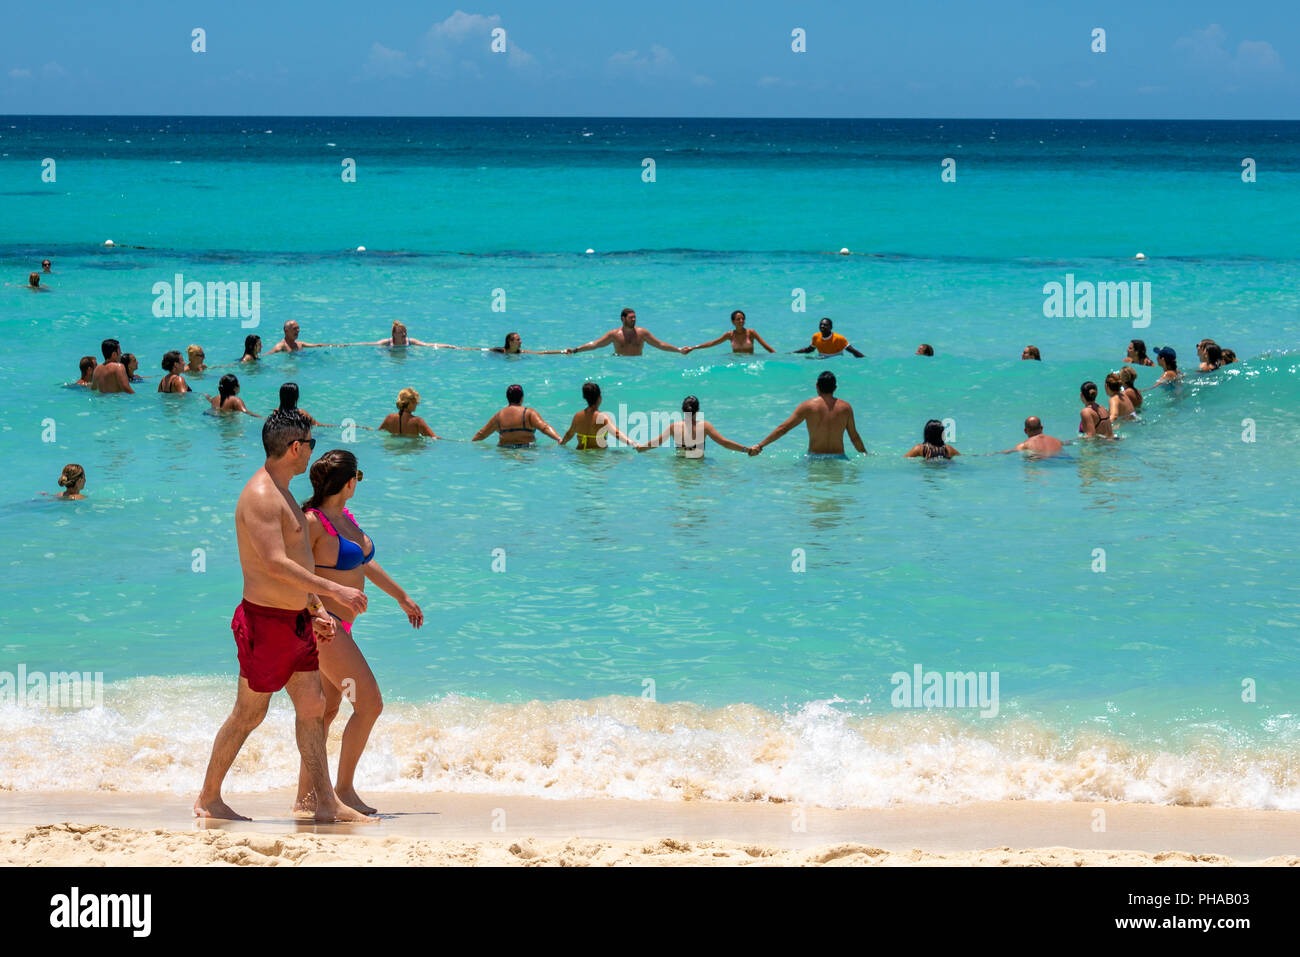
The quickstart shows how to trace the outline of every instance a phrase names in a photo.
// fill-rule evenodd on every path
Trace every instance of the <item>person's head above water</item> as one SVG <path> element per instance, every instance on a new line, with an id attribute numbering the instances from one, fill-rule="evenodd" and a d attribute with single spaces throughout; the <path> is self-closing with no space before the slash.
<path id="1" fill-rule="evenodd" d="M 251 334 L 246 337 L 244 349 L 244 357 L 250 356 L 256 357 L 261 348 L 261 337 L 255 334 Z"/>
<path id="2" fill-rule="evenodd" d="M 1126 389 L 1133 389 L 1137 378 L 1136 370 L 1130 365 L 1127 365 L 1119 370 L 1117 374 L 1121 382 Z"/>
<path id="3" fill-rule="evenodd" d="M 48 274 L 51 270 L 51 261 L 48 259 L 44 259 L 42 262 L 42 271 Z"/>
<path id="4" fill-rule="evenodd" d="M 700 408 L 700 403 L 697 397 L 693 395 L 689 395 L 683 399 L 681 408 L 684 413 L 693 415 L 698 413 Z"/>
<path id="5" fill-rule="evenodd" d="M 521 335 L 517 332 L 511 332 L 506 335 L 503 350 L 508 353 L 518 353 L 521 348 Z"/>
<path id="6" fill-rule="evenodd" d="M 129 375 L 133 375 L 138 366 L 138 359 L 131 353 L 127 353 L 122 356 L 121 361 Z"/>
<path id="7" fill-rule="evenodd" d="M 239 383 L 237 377 L 233 374 L 227 373 L 220 378 L 218 385 L 218 390 L 220 398 L 223 402 L 229 397 L 238 393 L 239 389 Z"/>
<path id="8" fill-rule="evenodd" d="M 200 345 L 192 344 L 187 347 L 186 352 L 189 362 L 193 363 L 197 361 L 201 362 L 205 355 L 204 351 Z"/>
<path id="9" fill-rule="evenodd" d="M 945 445 L 944 434 L 944 425 L 941 420 L 931 419 L 926 422 L 923 432 L 923 443 L 930 446 L 941 447 Z"/>
<path id="10" fill-rule="evenodd" d="M 1144 340 L 1138 339 L 1134 339 L 1130 341 L 1128 349 L 1128 357 L 1132 360 L 1145 363 L 1148 359 L 1147 348 Z"/>
<path id="11" fill-rule="evenodd" d="M 511 384 L 506 391 L 506 396 L 508 404 L 513 405 L 517 405 L 522 402 L 524 394 L 523 386 L 516 384 Z"/>
<path id="12" fill-rule="evenodd" d="M 29 285 L 34 288 L 39 287 L 40 283 L 40 274 L 36 272 L 29 273 Z"/>
<path id="13" fill-rule="evenodd" d="M 1043 425 L 1039 417 L 1035 416 L 1028 416 L 1024 423 L 1024 431 L 1027 436 L 1033 436 L 1043 433 Z"/>
<path id="14" fill-rule="evenodd" d="M 1121 377 L 1116 373 L 1112 372 L 1107 375 L 1104 381 L 1106 390 L 1109 395 L 1114 395 L 1118 394 L 1122 391 L 1123 383 Z"/>
<path id="15" fill-rule="evenodd" d="M 86 355 L 80 359 L 79 366 L 83 378 L 89 378 L 98 364 L 94 357 L 90 355 Z"/>
<path id="16" fill-rule="evenodd" d="M 831 371 L 824 371 L 818 376 L 816 384 L 817 392 L 822 395 L 833 395 L 837 385 L 836 377 Z"/>
<path id="17" fill-rule="evenodd" d="M 1098 393 L 1098 388 L 1095 382 L 1087 381 L 1082 384 L 1080 391 L 1080 395 L 1086 402 L 1091 403 L 1096 400 Z"/>
<path id="18" fill-rule="evenodd" d="M 923 356 L 934 356 L 934 350 L 931 345 L 922 343 L 918 348 L 916 354 Z"/>
<path id="19" fill-rule="evenodd" d="M 632 327 L 636 326 L 636 314 L 634 309 L 627 307 L 622 310 L 620 318 L 622 322 L 625 326 Z"/>
<path id="20" fill-rule="evenodd" d="M 1158 363 L 1164 368 L 1169 371 L 1177 371 L 1176 351 L 1170 347 L 1161 347 L 1156 349 L 1154 354 Z"/>
<path id="21" fill-rule="evenodd" d="M 420 401 L 420 395 L 415 389 L 408 387 L 401 390 L 399 393 L 396 404 L 399 414 L 405 412 L 409 414 L 413 413 Z"/>
<path id="22" fill-rule="evenodd" d="M 1220 346 L 1212 341 L 1207 341 L 1204 348 L 1205 361 L 1210 364 L 1216 366 L 1223 363 L 1223 351 Z"/>
<path id="23" fill-rule="evenodd" d="M 163 370 L 169 373 L 177 372 L 176 366 L 178 363 L 183 365 L 185 361 L 179 349 L 166 352 L 162 359 L 161 366 Z"/>
<path id="24" fill-rule="evenodd" d="M 299 324 L 293 320 L 288 320 L 283 325 L 283 336 L 286 341 L 292 341 L 297 339 L 300 329 Z"/>
<path id="25" fill-rule="evenodd" d="M 268 460 L 279 459 L 292 451 L 303 456 L 304 470 L 306 461 L 310 454 L 309 440 L 311 429 L 310 420 L 299 409 L 287 410 L 277 409 L 268 416 L 262 428 L 262 439 L 265 452 Z M 233 380 L 233 376 L 223 376 L 223 383 L 227 377 Z"/>
<path id="26" fill-rule="evenodd" d="M 730 318 L 733 324 L 738 328 L 744 325 L 746 320 L 746 317 L 744 312 L 740 310 L 734 310 L 731 315 Z"/>
<path id="27" fill-rule="evenodd" d="M 120 344 L 118 340 L 110 338 L 102 341 L 101 346 L 101 350 L 105 361 L 116 361 L 120 356 Z"/>
<path id="28" fill-rule="evenodd" d="M 1033 345 L 1028 345 L 1022 352 L 1021 360 L 1034 360 L 1041 361 L 1041 355 L 1038 348 Z"/>
<path id="29" fill-rule="evenodd" d="M 390 333 L 391 345 L 406 345 L 408 338 L 407 328 L 401 321 L 393 321 Z"/>
<path id="30" fill-rule="evenodd" d="M 833 325 L 832 320 L 828 317 L 823 317 L 819 322 L 819 331 L 824 337 L 832 334 Z"/>
<path id="31" fill-rule="evenodd" d="M 591 381 L 584 383 L 581 390 L 583 397 L 589 408 L 593 408 L 599 404 L 601 397 L 601 390 L 597 383 Z"/>
<path id="32" fill-rule="evenodd" d="M 287 411 L 292 410 L 297 408 L 300 392 L 298 385 L 294 382 L 284 382 L 279 389 L 279 401 L 281 409 Z"/>
<path id="33" fill-rule="evenodd" d="M 1230 364 L 1237 361 L 1237 357 L 1234 351 L 1225 347 L 1222 351 L 1223 362 L 1226 364 Z"/>
<path id="34" fill-rule="evenodd" d="M 80 464 L 70 463 L 64 466 L 58 481 L 59 486 L 74 494 L 78 492 L 85 482 L 85 470 Z"/>
<path id="35" fill-rule="evenodd" d="M 336 448 L 325 453 L 310 467 L 309 477 L 313 490 L 311 497 L 301 504 L 303 508 L 319 508 L 326 499 L 341 492 L 354 479 L 361 482 L 363 475 L 353 452 Z"/>

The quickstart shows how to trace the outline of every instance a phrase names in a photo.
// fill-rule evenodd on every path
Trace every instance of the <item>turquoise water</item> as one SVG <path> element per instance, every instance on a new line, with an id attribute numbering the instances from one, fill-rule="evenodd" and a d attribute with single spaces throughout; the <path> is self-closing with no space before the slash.
<path id="1" fill-rule="evenodd" d="M 1295 492 L 1300 306 L 1300 124 L 977 122 L 231 120 L 6 118 L 0 144 L 4 278 L 15 285 L 49 256 L 48 294 L 4 288 L 0 316 L 14 358 L 0 433 L 8 539 L 0 670 L 101 671 L 110 686 L 101 712 L 40 712 L 0 705 L 0 786 L 195 790 L 237 670 L 228 621 L 241 592 L 232 521 L 238 490 L 262 461 L 258 420 L 205 417 L 202 398 L 154 395 L 162 352 L 200 342 L 212 364 L 237 360 L 245 333 L 237 319 L 154 318 L 152 284 L 173 279 L 259 282 L 265 346 L 294 318 L 307 341 L 378 340 L 398 318 L 421 340 L 493 346 L 518 329 L 527 349 L 576 346 L 614 327 L 625 304 L 662 340 L 692 346 L 725 332 L 733 308 L 780 351 L 744 359 L 726 353 L 501 357 L 481 352 L 352 348 L 274 356 L 237 372 L 248 407 L 268 413 L 284 380 L 300 383 L 303 407 L 324 422 L 378 425 L 403 386 L 421 391 L 421 413 L 446 441 L 422 443 L 321 429 L 319 449 L 350 447 L 367 475 L 351 507 L 378 545 L 377 559 L 426 611 L 418 633 L 378 589 L 355 631 L 390 703 L 361 767 L 359 787 L 872 804 L 1027 797 L 1300 808 Z M 835 370 L 871 456 L 808 462 L 801 429 L 751 459 L 713 446 L 702 463 L 659 452 L 504 451 L 466 441 L 501 405 L 510 382 L 562 433 L 589 378 L 601 383 L 609 413 L 671 413 L 690 392 L 722 434 L 750 445 L 781 423 L 826 367 Z M 1237 351 L 1239 364 L 1155 393 L 1119 444 L 1074 444 L 1056 461 L 986 454 L 1014 445 L 1026 414 L 1068 439 L 1078 423 L 1078 385 L 1118 367 L 1132 336 L 1175 347 L 1186 370 L 1205 335 Z M 999 713 L 891 708 L 891 674 L 927 670 L 999 673 Z M 1043 283 L 1076 279 L 1151 282 L 1152 320 L 1044 318 Z M 141 358 L 141 395 L 101 397 L 59 387 L 109 334 Z M 282 699 L 231 789 L 288 785 L 295 759 Z M 960 459 L 945 465 L 901 459 L 931 417 L 952 419 Z M 825 314 L 869 359 L 795 357 Z M 76 505 L 40 499 L 70 460 L 87 468 L 89 499 Z M 958 182 L 940 183 L 939 159 L 958 157 Z M 1241 183 L 1241 157 L 1257 159 L 1259 182 Z M 343 156 L 358 160 L 357 183 L 339 181 Z M 57 182 L 40 182 L 42 157 L 57 158 Z M 641 181 L 643 157 L 657 158 L 657 182 Z M 1018 360 L 1028 342 L 1042 349 L 1043 363 Z M 792 289 L 804 289 L 807 312 L 791 311 Z M 221 369 L 190 384 L 212 392 Z"/>

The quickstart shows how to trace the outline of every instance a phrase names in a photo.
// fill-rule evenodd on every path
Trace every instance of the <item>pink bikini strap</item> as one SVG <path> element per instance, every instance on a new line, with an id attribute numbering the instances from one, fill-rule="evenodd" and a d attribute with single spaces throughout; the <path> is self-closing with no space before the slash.
<path id="1" fill-rule="evenodd" d="M 327 517 L 318 508 L 310 507 L 306 511 L 315 513 L 328 534 L 334 537 L 339 537 L 337 532 Z"/>

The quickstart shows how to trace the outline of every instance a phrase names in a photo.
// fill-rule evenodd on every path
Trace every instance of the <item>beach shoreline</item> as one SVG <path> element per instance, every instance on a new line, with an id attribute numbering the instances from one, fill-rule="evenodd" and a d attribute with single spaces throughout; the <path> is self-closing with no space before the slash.
<path id="1" fill-rule="evenodd" d="M 1227 865 L 1300 866 L 1300 815 L 1295 812 L 1091 803 L 993 802 L 956 806 L 843 809 L 699 801 L 564 800 L 456 793 L 375 795 L 385 817 L 368 825 L 317 825 L 289 814 L 291 791 L 226 795 L 231 807 L 254 818 L 251 822 L 200 822 L 191 817 L 191 798 L 169 793 L 11 792 L 0 794 L 0 861 L 8 865 L 116 866 L 233 864 L 562 865 L 810 865 L 831 864 L 976 866 Z"/>

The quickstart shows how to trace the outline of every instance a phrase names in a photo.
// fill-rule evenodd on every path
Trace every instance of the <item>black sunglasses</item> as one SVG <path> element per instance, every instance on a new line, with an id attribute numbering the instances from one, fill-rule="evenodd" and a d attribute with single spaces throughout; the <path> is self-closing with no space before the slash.
<path id="1" fill-rule="evenodd" d="M 309 450 L 313 451 L 316 446 L 317 440 L 316 438 L 311 438 L 304 440 L 294 440 L 297 442 L 304 442 L 309 445 Z"/>

